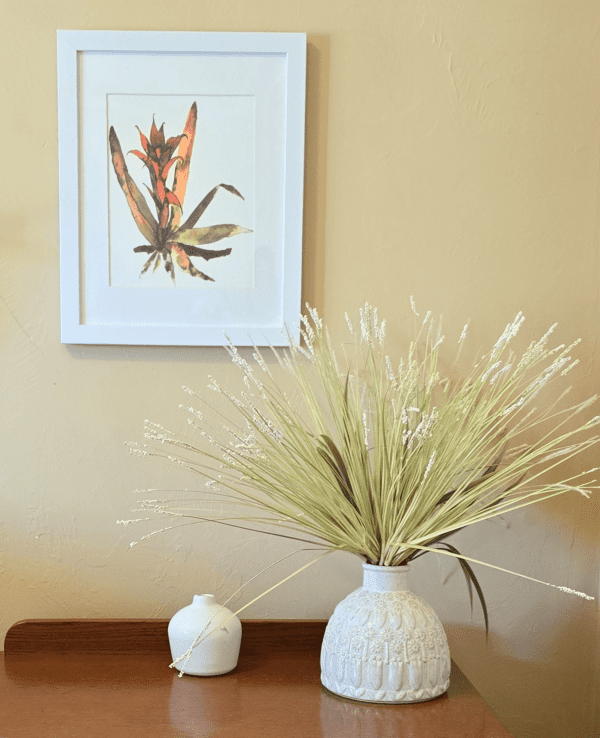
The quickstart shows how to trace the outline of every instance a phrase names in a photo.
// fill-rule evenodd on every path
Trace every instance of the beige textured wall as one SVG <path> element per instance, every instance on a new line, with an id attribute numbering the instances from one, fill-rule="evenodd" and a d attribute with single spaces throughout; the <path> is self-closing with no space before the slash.
<path id="1" fill-rule="evenodd" d="M 4 7 L 1 40 L 3 197 L 0 206 L 0 392 L 2 400 L 0 498 L 0 637 L 17 619 L 63 617 L 169 617 L 196 592 L 211 591 L 222 597 L 289 548 L 256 536 L 233 535 L 210 527 L 188 528 L 127 549 L 137 531 L 116 526 L 115 519 L 129 517 L 133 488 L 186 486 L 192 481 L 163 467 L 128 456 L 122 442 L 139 438 L 144 417 L 177 425 L 181 384 L 202 386 L 207 372 L 230 374 L 223 350 L 62 346 L 59 342 L 55 29 L 304 31 L 309 37 L 304 294 L 336 329 L 342 326 L 342 313 L 369 299 L 391 323 L 391 341 L 401 342 L 409 294 L 458 329 L 472 317 L 472 346 L 490 344 L 520 308 L 533 335 L 559 319 L 561 337 L 585 339 L 575 398 L 597 392 L 599 369 L 599 150 L 600 6 L 591 0 L 382 0 L 376 3 L 341 0 L 290 2 L 242 0 L 159 3 L 153 0 L 85 4 L 77 0 L 27 0 Z M 463 580 L 451 564 L 425 556 L 414 568 L 414 587 L 434 605 L 447 625 L 454 657 L 517 738 L 586 738 L 593 735 L 598 620 L 596 605 L 489 570 L 480 570 L 492 618 L 492 634 L 486 647 L 479 609 L 471 616 Z M 456 545 L 474 557 L 598 595 L 600 505 L 571 497 L 459 534 Z M 324 617 L 361 580 L 358 561 L 340 555 L 305 573 L 247 611 L 253 617 Z M 272 577 L 252 588 L 253 595 L 274 581 Z"/>

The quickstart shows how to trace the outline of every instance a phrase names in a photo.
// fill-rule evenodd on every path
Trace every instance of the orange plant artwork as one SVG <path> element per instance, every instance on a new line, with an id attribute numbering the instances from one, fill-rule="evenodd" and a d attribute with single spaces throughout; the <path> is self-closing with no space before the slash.
<path id="1" fill-rule="evenodd" d="M 196 131 L 197 117 L 197 106 L 195 101 L 189 111 L 183 132 L 176 136 L 165 139 L 164 124 L 158 129 L 153 119 L 149 139 L 138 129 L 143 151 L 135 150 L 128 152 L 138 157 L 145 165 L 149 172 L 151 187 L 146 186 L 156 211 L 154 216 L 144 196 L 129 173 L 117 134 L 111 125 L 109 135 L 109 141 L 112 161 L 117 178 L 137 227 L 148 243 L 134 247 L 132 251 L 149 255 L 141 270 L 140 277 L 152 266 L 155 272 L 162 263 L 175 285 L 175 263 L 181 271 L 191 276 L 213 282 L 213 278 L 196 268 L 190 257 L 199 257 L 207 261 L 230 255 L 232 248 L 208 249 L 205 246 L 239 234 L 252 233 L 249 229 L 233 224 L 222 224 L 198 228 L 194 227 L 221 188 L 238 197 L 244 199 L 240 192 L 232 185 L 222 183 L 210 190 L 182 224 L 183 207 Z M 166 185 L 171 171 L 173 175 L 171 187 Z"/>

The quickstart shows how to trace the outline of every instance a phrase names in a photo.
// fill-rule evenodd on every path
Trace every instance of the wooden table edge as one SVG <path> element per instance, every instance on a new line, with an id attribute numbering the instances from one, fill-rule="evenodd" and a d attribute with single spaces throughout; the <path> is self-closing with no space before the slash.
<path id="1" fill-rule="evenodd" d="M 168 635 L 169 619 L 143 619 L 135 618 L 95 619 L 77 618 L 73 619 L 33 619 L 21 620 L 10 627 L 4 639 L 4 652 L 6 656 L 29 653 L 75 652 L 96 653 L 141 652 L 169 650 Z M 285 645 L 287 651 L 306 651 L 320 647 L 328 620 L 262 619 L 258 620 L 242 620 L 243 636 L 243 647 L 252 649 Z"/>

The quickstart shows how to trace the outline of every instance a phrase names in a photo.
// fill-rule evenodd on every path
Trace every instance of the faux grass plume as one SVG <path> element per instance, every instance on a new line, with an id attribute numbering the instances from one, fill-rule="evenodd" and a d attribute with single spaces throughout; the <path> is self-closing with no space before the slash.
<path id="1" fill-rule="evenodd" d="M 566 462 L 600 441 L 592 431 L 600 422 L 600 415 L 581 420 L 597 396 L 570 407 L 563 404 L 568 391 L 551 393 L 545 402 L 539 395 L 560 380 L 579 362 L 571 354 L 577 343 L 549 347 L 554 325 L 519 357 L 510 348 L 525 318 L 519 313 L 488 352 L 464 375 L 454 361 L 447 373 L 440 370 L 442 344 L 450 355 L 453 351 L 443 339 L 440 321 L 418 316 L 412 300 L 417 335 L 398 365 L 385 352 L 385 323 L 371 306 L 365 304 L 355 321 L 346 315 L 349 337 L 337 352 L 316 310 L 309 307 L 301 319 L 301 345 L 290 338 L 290 348 L 263 353 L 255 347 L 252 364 L 230 343 L 229 354 L 242 373 L 245 389 L 234 395 L 211 377 L 208 387 L 232 407 L 224 420 L 211 404 L 211 393 L 199 394 L 184 388 L 201 406 L 181 406 L 188 414 L 189 432 L 179 435 L 147 421 L 145 434 L 151 445 L 132 444 L 132 453 L 163 456 L 195 473 L 203 480 L 200 501 L 142 500 L 138 511 L 265 532 L 318 546 L 327 551 L 345 550 L 372 564 L 398 567 L 429 551 L 455 556 L 483 599 L 469 563 L 483 563 L 463 556 L 444 540 L 459 529 L 571 491 L 587 497 L 597 486 L 592 469 L 563 478 L 559 470 Z M 455 347 L 459 351 L 467 339 L 466 325 Z"/>

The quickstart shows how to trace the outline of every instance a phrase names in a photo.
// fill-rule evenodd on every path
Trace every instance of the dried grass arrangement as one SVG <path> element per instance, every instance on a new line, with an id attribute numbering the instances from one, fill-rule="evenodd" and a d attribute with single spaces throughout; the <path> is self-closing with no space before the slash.
<path id="1" fill-rule="evenodd" d="M 230 343 L 229 354 L 242 373 L 245 389 L 237 397 L 210 377 L 209 388 L 230 403 L 239 422 L 208 422 L 218 416 L 208 398 L 184 387 L 200 406 L 186 408 L 190 431 L 179 435 L 147 420 L 145 435 L 150 444 L 129 444 L 134 455 L 162 456 L 196 474 L 202 483 L 197 505 L 168 499 L 140 501 L 139 511 L 176 518 L 172 528 L 185 521 L 211 522 L 282 536 L 326 552 L 347 551 L 372 564 L 398 567 L 430 551 L 458 558 L 469 583 L 475 586 L 487 615 L 482 593 L 470 565 L 485 563 L 462 555 L 445 539 L 462 528 L 571 491 L 587 497 L 598 485 L 592 475 L 598 467 L 562 479 L 560 469 L 567 461 L 599 443 L 593 431 L 600 419 L 586 412 L 598 397 L 571 406 L 565 403 L 568 387 L 551 402 L 534 403 L 544 390 L 563 379 L 579 362 L 571 356 L 577 342 L 549 347 L 554 325 L 518 357 L 510 347 L 525 318 L 519 313 L 488 352 L 473 365 L 467 376 L 456 376 L 456 360 L 447 372 L 440 371 L 441 324 L 428 313 L 421 319 L 411 298 L 417 333 L 403 360 L 395 367 L 385 351 L 385 321 L 380 321 L 376 310 L 366 304 L 355 323 L 346 315 L 350 340 L 336 353 L 328 332 L 314 308 L 301 318 L 301 345 L 290 339 L 289 350 L 272 349 L 273 362 L 256 347 L 252 366 Z M 284 390 L 276 367 L 281 367 L 294 391 Z M 466 325 L 458 340 L 456 354 L 461 350 L 468 334 Z M 587 595 L 553 583 L 549 586 L 590 599 Z"/>

